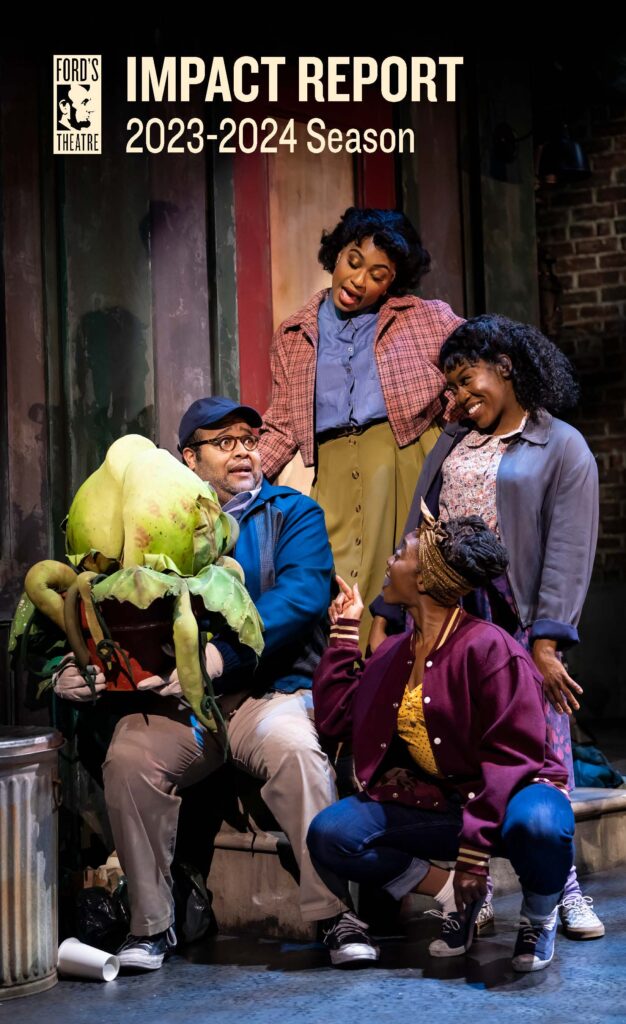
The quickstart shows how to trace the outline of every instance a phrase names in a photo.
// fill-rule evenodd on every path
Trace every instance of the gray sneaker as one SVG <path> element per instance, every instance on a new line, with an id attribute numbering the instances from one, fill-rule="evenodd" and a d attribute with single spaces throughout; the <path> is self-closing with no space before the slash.
<path id="1" fill-rule="evenodd" d="M 513 969 L 518 972 L 534 972 L 547 968 L 553 959 L 555 941 L 557 929 L 557 916 L 555 910 L 548 920 L 541 924 L 533 924 L 525 917 L 521 917 L 512 963 Z"/>
<path id="2" fill-rule="evenodd" d="M 559 906 L 559 912 L 564 934 L 569 938 L 583 940 L 599 938 L 605 935 L 605 927 L 593 909 L 593 901 L 591 897 L 582 895 L 582 893 L 576 893 L 565 896 Z"/>

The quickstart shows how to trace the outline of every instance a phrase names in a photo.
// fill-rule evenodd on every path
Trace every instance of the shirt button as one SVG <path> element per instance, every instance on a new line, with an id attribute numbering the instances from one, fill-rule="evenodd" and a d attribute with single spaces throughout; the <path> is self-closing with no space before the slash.
<path id="1" fill-rule="evenodd" d="M 436 807 L 440 804 L 439 803 L 438 801 L 434 801 L 434 805 L 432 806 Z"/>
<path id="2" fill-rule="evenodd" d="M 358 504 L 357 505 L 355 508 L 355 512 L 360 513 L 361 511 L 361 506 L 362 505 Z"/>
<path id="3" fill-rule="evenodd" d="M 425 696 L 427 697 L 424 697 L 424 703 L 426 704 L 430 703 L 431 699 L 429 696 Z"/>
<path id="4" fill-rule="evenodd" d="M 380 747 L 382 748 L 380 749 L 385 749 L 387 746 L 386 742 L 381 742 Z"/>
<path id="5" fill-rule="evenodd" d="M 367 780 L 361 780 L 361 785 L 365 787 L 367 784 Z"/>
<path id="6" fill-rule="evenodd" d="M 360 546 L 362 542 L 361 538 L 359 537 L 357 537 L 355 541 L 356 546 Z"/>
<path id="7" fill-rule="evenodd" d="M 358 479 L 360 475 L 359 471 L 357 470 L 353 470 L 352 473 L 352 478 L 354 479 Z"/>
<path id="8" fill-rule="evenodd" d="M 434 740 L 434 744 L 437 745 L 441 744 L 442 741 L 441 740 L 439 737 L 435 737 Z"/>
<path id="9" fill-rule="evenodd" d="M 475 793 L 473 792 L 469 792 L 468 795 L 468 799 L 472 799 L 475 798 Z"/>
<path id="10" fill-rule="evenodd" d="M 395 709 L 399 708 L 399 704 L 398 702 L 394 702 L 392 705 L 393 708 Z"/>
<path id="11" fill-rule="evenodd" d="M 357 577 L 358 574 L 358 570 L 351 570 L 350 574 L 353 578 Z"/>
<path id="12" fill-rule="evenodd" d="M 396 792 L 395 791 L 392 795 L 393 798 L 396 799 L 397 799 L 399 794 Z"/>
<path id="13" fill-rule="evenodd" d="M 433 664 L 431 660 L 430 660 L 425 663 L 425 666 L 428 668 L 432 667 L 432 663 Z"/>

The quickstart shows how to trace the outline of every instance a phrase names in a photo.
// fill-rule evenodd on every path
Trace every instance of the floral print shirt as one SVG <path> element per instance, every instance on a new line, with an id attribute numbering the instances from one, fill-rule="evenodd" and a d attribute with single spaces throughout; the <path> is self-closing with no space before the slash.
<path id="1" fill-rule="evenodd" d="M 476 430 L 470 431 L 449 454 L 442 465 L 442 484 L 439 501 L 439 512 L 442 519 L 446 520 L 469 515 L 480 515 L 494 532 L 498 533 L 496 498 L 496 479 L 499 465 L 502 457 L 512 439 L 519 436 L 526 422 L 526 415 L 519 426 L 509 433 L 500 435 L 483 434 Z"/>

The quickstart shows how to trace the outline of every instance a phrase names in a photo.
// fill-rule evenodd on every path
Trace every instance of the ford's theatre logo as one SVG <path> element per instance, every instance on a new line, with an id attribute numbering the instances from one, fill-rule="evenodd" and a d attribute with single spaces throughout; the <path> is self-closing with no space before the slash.
<path id="1" fill-rule="evenodd" d="M 101 154 L 101 76 L 102 60 L 100 55 L 54 55 L 53 60 L 54 90 L 54 154 L 60 155 L 73 154 Z"/>

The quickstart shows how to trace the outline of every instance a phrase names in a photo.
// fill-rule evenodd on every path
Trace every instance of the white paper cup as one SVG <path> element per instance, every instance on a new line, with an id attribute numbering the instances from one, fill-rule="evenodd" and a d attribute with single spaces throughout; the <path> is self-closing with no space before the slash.
<path id="1" fill-rule="evenodd" d="M 112 981 L 117 977 L 120 967 L 120 962 L 118 957 L 81 942 L 75 938 L 67 938 L 61 944 L 58 951 L 58 969 L 61 973 L 104 981 Z"/>

